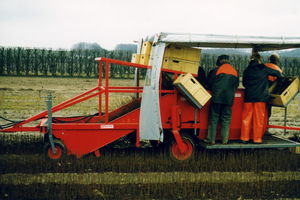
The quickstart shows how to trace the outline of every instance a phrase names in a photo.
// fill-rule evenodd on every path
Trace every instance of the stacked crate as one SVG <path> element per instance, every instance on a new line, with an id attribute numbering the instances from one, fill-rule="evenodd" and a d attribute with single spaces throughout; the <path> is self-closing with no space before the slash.
<path id="1" fill-rule="evenodd" d="M 141 54 L 132 54 L 132 57 L 131 62 L 133 63 L 137 63 L 147 65 L 149 64 L 149 62 L 152 46 L 151 42 L 147 41 L 145 42 L 143 42 L 141 52 Z"/>
<path id="2" fill-rule="evenodd" d="M 149 63 L 150 55 L 152 47 L 152 44 L 148 41 L 144 42 L 143 41 L 142 48 L 139 62 L 141 64 L 148 65 Z"/>
<path id="3" fill-rule="evenodd" d="M 190 47 L 186 47 L 172 44 L 168 46 L 165 49 L 164 55 L 162 63 L 162 68 L 177 71 L 188 73 L 197 74 L 198 72 L 198 68 L 200 63 L 201 49 L 192 48 Z M 136 63 L 147 65 L 149 65 L 150 56 L 152 48 L 152 43 L 148 41 L 147 41 L 142 44 L 141 54 L 134 54 L 133 53 L 131 62 Z"/>
<path id="4" fill-rule="evenodd" d="M 208 102 L 211 97 L 210 93 L 208 93 L 205 89 L 194 77 L 191 73 L 186 73 L 188 74 L 183 74 L 178 77 L 174 82 L 174 84 L 178 89 L 186 98 L 192 105 L 200 109 Z"/>
<path id="5" fill-rule="evenodd" d="M 197 74 L 198 72 L 198 68 L 200 64 L 201 49 L 199 49 L 187 47 L 175 45 L 169 45 L 165 50 L 162 66 L 162 68 L 167 69 L 184 72 L 188 73 Z"/>
<path id="6" fill-rule="evenodd" d="M 134 63 L 139 63 L 140 59 L 140 54 L 132 54 L 132 57 L 131 62 Z"/>

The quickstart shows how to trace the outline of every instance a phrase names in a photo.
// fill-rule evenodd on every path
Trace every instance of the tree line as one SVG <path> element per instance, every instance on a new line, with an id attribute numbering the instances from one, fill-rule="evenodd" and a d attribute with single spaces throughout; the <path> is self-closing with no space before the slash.
<path id="1" fill-rule="evenodd" d="M 97 57 L 105 57 L 119 60 L 128 61 L 130 62 L 133 51 L 121 50 L 108 51 L 104 49 L 88 50 L 60 50 L 28 48 L 17 47 L 17 48 L 0 47 L 0 75 L 33 76 L 83 77 L 98 77 L 98 64 L 94 59 Z M 300 76 L 300 58 L 283 57 L 280 66 L 283 69 L 285 74 L 289 76 Z M 110 77 L 115 78 L 132 78 L 134 73 L 134 68 L 125 66 L 113 65 L 110 69 Z M 236 67 L 239 73 L 242 74 L 243 70 L 246 68 L 249 61 L 249 56 L 245 55 L 234 55 L 230 57 L 231 59 L 232 65 Z M 201 57 L 201 66 L 208 72 L 215 64 L 218 55 L 204 53 Z M 142 71 L 141 76 L 145 77 L 145 71 Z M 267 58 L 265 56 L 263 61 L 267 62 Z"/>
<path id="2" fill-rule="evenodd" d="M 0 75 L 35 76 L 55 76 L 78 77 L 94 77 L 98 76 L 98 65 L 94 58 L 99 57 L 104 57 L 126 61 L 130 61 L 132 53 L 131 51 L 108 51 L 104 49 L 94 50 L 63 50 L 41 49 L 35 49 L 16 47 L 18 48 L 12 48 L 0 47 Z M 127 78 L 135 72 L 133 68 L 114 65 L 111 68 L 110 76 L 115 77 Z"/>

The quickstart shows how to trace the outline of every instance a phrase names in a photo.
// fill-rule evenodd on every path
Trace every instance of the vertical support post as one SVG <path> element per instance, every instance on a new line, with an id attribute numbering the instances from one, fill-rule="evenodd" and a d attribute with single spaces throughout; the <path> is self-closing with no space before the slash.
<path id="1" fill-rule="evenodd" d="M 252 55 L 259 53 L 258 52 L 258 48 L 256 46 L 252 48 Z"/>
<path id="2" fill-rule="evenodd" d="M 173 106 L 171 112 L 171 114 L 172 132 L 176 142 L 181 153 L 184 153 L 186 151 L 186 147 L 183 142 L 179 132 L 180 128 L 179 110 L 179 106 Z"/>
<path id="3" fill-rule="evenodd" d="M 47 97 L 46 104 L 47 102 L 48 118 L 47 122 L 48 126 L 47 131 L 48 129 L 48 134 L 49 140 L 51 147 L 53 153 L 56 154 L 56 150 L 54 145 L 52 131 L 52 96 L 50 92 Z"/>
<path id="4" fill-rule="evenodd" d="M 194 135 L 197 136 L 197 128 L 198 118 L 197 120 L 198 114 L 198 110 L 196 107 L 194 110 Z"/>
<path id="5" fill-rule="evenodd" d="M 111 63 L 107 62 L 105 64 L 106 69 L 105 72 L 105 123 L 108 123 L 109 119 L 108 114 L 108 110 L 109 94 L 109 64 Z"/>
<path id="6" fill-rule="evenodd" d="M 140 74 L 140 70 L 141 69 L 137 68 L 135 70 L 135 87 L 139 87 L 140 85 L 139 86 Z M 141 39 L 138 41 L 137 50 L 137 54 L 141 54 L 141 52 L 143 44 L 143 39 Z M 136 98 L 139 98 L 140 95 L 137 91 L 136 96 Z"/>
<path id="7" fill-rule="evenodd" d="M 102 66 L 103 62 L 101 60 L 99 63 L 99 76 L 98 83 L 99 91 L 100 93 L 100 88 L 102 85 L 102 80 L 103 68 L 102 70 L 103 64 Z M 102 93 L 99 94 L 98 105 L 98 112 L 99 118 L 102 114 Z"/>
<path id="8" fill-rule="evenodd" d="M 141 85 L 139 85 L 140 77 L 139 78 L 140 74 L 140 70 L 141 69 L 137 68 L 135 70 L 135 80 L 134 78 L 135 82 L 135 85 L 133 86 L 138 87 Z M 139 94 L 137 91 L 136 96 L 136 98 L 139 98 Z"/>
<path id="9" fill-rule="evenodd" d="M 140 134 L 139 129 L 136 129 L 136 147 L 140 147 Z"/>

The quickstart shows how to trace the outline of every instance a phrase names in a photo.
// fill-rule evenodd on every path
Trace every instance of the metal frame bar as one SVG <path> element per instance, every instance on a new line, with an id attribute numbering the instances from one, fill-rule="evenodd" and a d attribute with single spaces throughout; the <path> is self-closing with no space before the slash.
<path id="1" fill-rule="evenodd" d="M 138 68 L 151 69 L 151 66 L 133 63 L 117 60 L 106 58 L 96 58 L 95 60 L 99 62 L 99 69 L 98 86 L 81 94 L 59 104 L 53 107 L 52 107 L 51 112 L 53 113 L 64 109 L 79 103 L 87 100 L 93 97 L 98 96 L 98 106 L 99 116 L 103 115 L 102 114 L 102 94 L 105 93 L 105 113 L 104 115 L 105 119 L 105 123 L 109 123 L 109 110 L 108 112 L 109 93 L 113 92 L 116 93 L 139 93 L 143 92 L 143 87 L 109 87 L 109 74 L 110 64 L 112 63 L 127 66 Z M 9 128 L 1 130 L 3 132 L 29 131 L 39 131 L 40 129 L 39 125 L 34 127 L 21 127 L 24 125 L 36 120 L 46 117 L 50 112 L 46 110 L 25 120 Z M 102 85 L 103 79 L 103 71 L 102 66 L 105 61 L 105 86 Z"/>

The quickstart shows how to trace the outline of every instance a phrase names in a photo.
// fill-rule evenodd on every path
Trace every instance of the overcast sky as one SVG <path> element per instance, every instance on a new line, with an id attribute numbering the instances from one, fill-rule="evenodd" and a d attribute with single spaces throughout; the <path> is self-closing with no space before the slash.
<path id="1" fill-rule="evenodd" d="M 76 42 L 96 42 L 106 49 L 113 49 L 118 43 L 130 43 L 140 38 L 160 32 L 174 32 L 233 35 L 274 36 L 300 36 L 300 0 L 0 0 L 0 46 L 13 46 L 59 48 L 69 48 Z"/>

